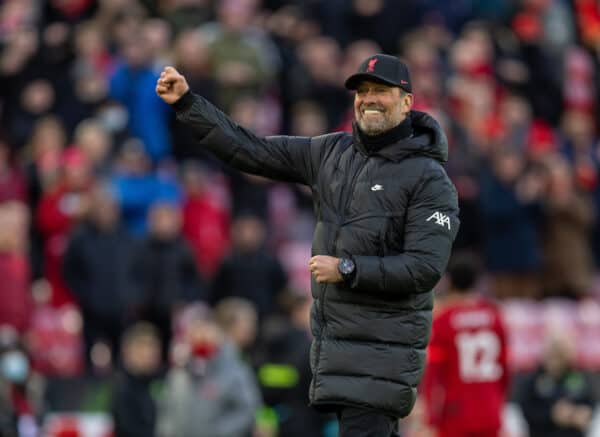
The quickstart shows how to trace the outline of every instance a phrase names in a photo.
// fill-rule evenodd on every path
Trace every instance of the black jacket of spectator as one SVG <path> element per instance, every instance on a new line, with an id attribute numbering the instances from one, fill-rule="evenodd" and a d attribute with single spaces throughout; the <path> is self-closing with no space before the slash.
<path id="1" fill-rule="evenodd" d="M 208 148 L 223 160 L 239 170 L 281 180 L 306 184 L 312 188 L 317 223 L 313 241 L 312 254 L 354 258 L 357 273 L 350 283 L 312 283 L 313 304 L 311 325 L 314 337 L 311 353 L 312 381 L 309 396 L 312 405 L 324 409 L 352 406 L 396 416 L 405 416 L 412 410 L 425 361 L 425 350 L 430 332 L 433 289 L 445 269 L 459 224 L 457 193 L 440 163 L 447 160 L 447 140 L 436 121 L 427 114 L 412 111 L 413 135 L 398 141 L 384 144 L 375 153 L 366 148 L 358 133 L 337 133 L 315 137 L 272 137 L 263 139 L 238 126 L 205 99 L 188 92 L 174 104 L 178 118 L 195 130 L 199 146 Z"/>
<path id="2" fill-rule="evenodd" d="M 320 414 L 314 409 L 308 406 L 308 394 L 311 378 L 311 372 L 309 366 L 309 358 L 311 343 L 309 333 L 288 323 L 281 331 L 266 340 L 258 364 L 258 377 L 265 403 L 273 408 L 278 412 L 279 420 L 278 430 L 280 435 L 288 437 L 300 437 L 321 435 L 327 416 Z"/>
<path id="3" fill-rule="evenodd" d="M 594 408 L 595 402 L 590 379 L 587 375 L 580 371 L 573 369 L 567 369 L 561 377 L 555 378 L 541 368 L 526 376 L 518 386 L 516 400 L 523 412 L 524 417 L 529 427 L 529 437 L 583 437 L 586 433 L 572 426 L 561 426 L 554 422 L 552 412 L 557 403 L 562 400 L 567 401 L 573 405 Z"/>
<path id="4" fill-rule="evenodd" d="M 124 371 L 116 380 L 111 409 L 114 422 L 115 432 L 115 437 L 151 437 L 155 435 L 155 429 L 157 413 L 157 409 L 155 401 L 152 396 L 151 389 L 152 378 L 149 376 L 135 376 Z"/>
<path id="5" fill-rule="evenodd" d="M 261 319 L 273 312 L 276 306 L 277 297 L 286 285 L 287 278 L 286 274 L 278 260 L 263 250 L 251 253 L 235 253 L 224 260 L 215 277 L 213 284 L 213 290 L 210 303 L 215 303 L 226 297 L 233 296 L 246 298 L 256 305 L 257 310 Z"/>
<path id="6" fill-rule="evenodd" d="M 163 240 L 149 236 L 140 246 L 140 250 L 136 262 L 137 275 L 141 280 L 141 295 L 139 305 L 139 318 L 150 322 L 159 329 L 162 341 L 162 353 L 164 364 L 169 358 L 169 345 L 172 334 L 172 315 L 179 305 L 196 300 L 206 300 L 208 296 L 205 284 L 198 271 L 195 258 L 191 249 L 184 239 L 179 237 L 168 240 Z"/>
<path id="7" fill-rule="evenodd" d="M 202 299 L 206 299 L 206 289 L 203 281 L 199 274 L 193 253 L 187 243 L 182 238 L 166 241 L 150 237 L 141 245 L 137 267 L 142 275 L 142 306 L 152 312 L 169 313 L 177 303 Z"/>
<path id="8" fill-rule="evenodd" d="M 68 245 L 63 262 L 63 268 L 64 276 L 70 290 L 76 297 L 83 310 L 104 318 L 123 320 L 131 316 L 131 312 L 139 295 L 135 266 L 136 243 L 123 229 L 117 228 L 112 231 L 102 231 L 92 224 L 86 223 L 76 230 Z"/>

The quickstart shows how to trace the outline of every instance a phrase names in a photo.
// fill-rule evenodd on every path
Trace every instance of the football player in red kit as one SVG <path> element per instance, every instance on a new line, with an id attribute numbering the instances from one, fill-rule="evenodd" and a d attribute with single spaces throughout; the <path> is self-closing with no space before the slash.
<path id="1" fill-rule="evenodd" d="M 500 313 L 494 304 L 476 293 L 475 288 L 478 278 L 478 264 L 474 258 L 465 253 L 453 258 L 448 269 L 450 289 L 440 309 L 434 312 L 432 335 L 427 354 L 427 364 L 422 385 L 428 423 L 439 437 L 498 437 L 501 426 L 501 417 L 509 382 L 505 333 Z"/>

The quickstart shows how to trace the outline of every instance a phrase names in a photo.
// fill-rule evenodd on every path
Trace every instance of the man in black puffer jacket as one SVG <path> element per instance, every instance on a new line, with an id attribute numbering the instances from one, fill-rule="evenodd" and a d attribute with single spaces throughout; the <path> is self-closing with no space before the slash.
<path id="1" fill-rule="evenodd" d="M 320 409 L 336 411 L 340 420 L 340 436 L 392 436 L 397 417 L 406 416 L 413 407 L 425 360 L 425 349 L 430 336 L 433 289 L 445 269 L 459 225 L 457 193 L 441 165 L 447 160 L 447 140 L 436 121 L 427 114 L 411 110 L 413 99 L 407 67 L 395 57 L 379 54 L 364 60 L 357 73 L 346 80 L 346 87 L 356 91 L 354 100 L 355 120 L 353 133 L 335 133 L 311 138 L 282 136 L 262 138 L 239 126 L 203 98 L 191 93 L 184 77 L 171 67 L 166 67 L 157 83 L 156 92 L 176 110 L 178 119 L 193 129 L 199 146 L 210 150 L 223 160 L 239 170 L 276 179 L 305 184 L 311 187 L 317 221 L 310 264 L 314 302 L 310 316 L 314 339 L 311 351 L 312 380 L 309 395 L 311 404 Z"/>

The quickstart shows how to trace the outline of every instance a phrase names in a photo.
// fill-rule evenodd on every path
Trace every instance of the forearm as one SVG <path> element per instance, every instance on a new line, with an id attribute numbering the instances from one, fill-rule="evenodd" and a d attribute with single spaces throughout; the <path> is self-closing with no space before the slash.
<path id="1" fill-rule="evenodd" d="M 188 91 L 177 101 L 172 106 L 177 114 L 177 119 L 192 128 L 200 146 L 209 150 L 222 160 L 238 170 L 275 179 L 295 182 L 306 183 L 311 139 L 306 137 L 282 137 L 262 138 L 235 123 L 224 113 L 205 99 Z"/>
<path id="2" fill-rule="evenodd" d="M 350 285 L 353 289 L 379 293 L 404 294 L 411 294 L 428 292 L 433 289 L 441 277 L 447 262 L 447 257 L 432 260 L 420 258 L 407 254 L 383 257 L 373 256 L 353 256 L 356 266 L 356 274 Z"/>

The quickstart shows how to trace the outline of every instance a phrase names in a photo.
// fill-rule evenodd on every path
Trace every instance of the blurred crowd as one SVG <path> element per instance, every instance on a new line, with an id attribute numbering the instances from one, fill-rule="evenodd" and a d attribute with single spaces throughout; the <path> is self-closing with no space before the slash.
<path id="1" fill-rule="evenodd" d="M 600 3 L 592 0 L 91 0 L 3 0 L 0 9 L 0 436 L 48 435 L 82 435 L 69 420 L 55 421 L 51 413 L 66 411 L 108 411 L 117 436 L 200 436 L 266 436 L 335 435 L 334 421 L 307 408 L 310 301 L 308 263 L 313 224 L 310 190 L 235 172 L 195 146 L 192 134 L 174 120 L 174 112 L 155 95 L 155 83 L 164 65 L 172 65 L 185 75 L 192 89 L 225 110 L 236 122 L 260 134 L 315 135 L 352 128 L 352 97 L 342 84 L 364 58 L 379 51 L 400 56 L 411 68 L 416 109 L 430 113 L 444 126 L 451 147 L 447 169 L 459 192 L 462 225 L 455 247 L 477 252 L 487 267 L 484 292 L 502 302 L 527 301 L 539 305 L 552 298 L 583 306 L 599 300 L 597 273 L 600 262 L 600 163 L 598 101 L 600 90 Z M 406 424 L 405 436 L 419 436 L 418 426 Z M 600 327 L 599 311 L 591 322 Z"/>

